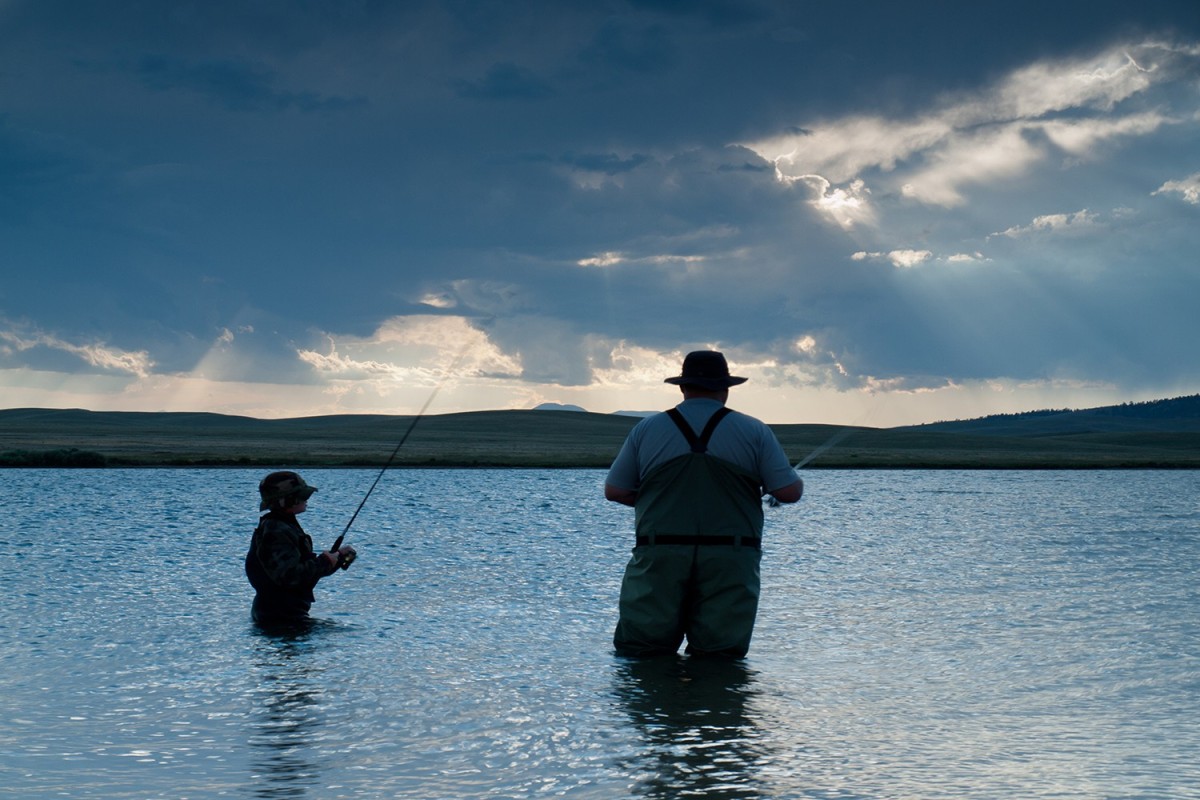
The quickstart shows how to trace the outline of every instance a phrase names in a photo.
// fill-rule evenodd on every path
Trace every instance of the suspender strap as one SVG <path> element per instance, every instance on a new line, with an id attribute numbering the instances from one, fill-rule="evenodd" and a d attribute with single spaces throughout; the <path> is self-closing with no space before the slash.
<path id="1" fill-rule="evenodd" d="M 677 426 L 687 441 L 693 453 L 705 453 L 712 434 L 719 422 L 732 411 L 730 408 L 722 406 L 710 417 L 701 434 L 697 436 L 677 408 L 671 408 L 666 412 Z"/>

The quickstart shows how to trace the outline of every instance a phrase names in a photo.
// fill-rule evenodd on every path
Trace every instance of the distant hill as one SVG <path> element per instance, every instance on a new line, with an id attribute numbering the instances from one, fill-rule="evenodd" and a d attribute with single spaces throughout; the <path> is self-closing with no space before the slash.
<path id="1" fill-rule="evenodd" d="M 584 408 L 577 405 L 548 402 L 537 405 L 533 410 L 538 411 L 566 411 L 590 413 Z M 641 411 L 619 410 L 611 413 L 616 416 L 641 417 L 650 416 L 659 412 L 655 411 Z"/>
<path id="2" fill-rule="evenodd" d="M 264 419 L 208 413 L 164 412 L 104 412 L 27 408 L 0 410 L 0 466 L 87 466 L 205 465 L 222 466 L 279 464 L 339 466 L 378 465 L 386 461 L 413 424 L 413 416 L 354 414 L 277 419 Z M 636 420 L 613 415 L 537 410 L 511 410 L 422 416 L 395 459 L 397 466 L 607 466 Z"/>
<path id="3" fill-rule="evenodd" d="M 608 467 L 637 420 L 636 416 L 543 410 L 486 411 L 424 416 L 414 428 L 412 415 L 333 415 L 283 419 L 264 419 L 208 413 L 136 412 L 95 412 L 83 410 L 0 409 L 0 467 L 254 466 L 258 468 L 380 466 L 395 452 L 394 467 Z M 792 463 L 805 463 L 805 468 L 928 469 L 1200 468 L 1200 396 L 1196 397 L 1077 411 L 1044 411 L 890 429 L 813 424 L 771 425 Z"/>
<path id="4" fill-rule="evenodd" d="M 947 421 L 895 428 L 894 430 L 929 431 L 995 436 L 1032 437 L 1106 433 L 1165 433 L 1200 432 L 1200 394 L 1175 398 L 1077 410 L 1070 409 L 1033 411 L 1010 414 L 998 414 L 969 420 Z"/>

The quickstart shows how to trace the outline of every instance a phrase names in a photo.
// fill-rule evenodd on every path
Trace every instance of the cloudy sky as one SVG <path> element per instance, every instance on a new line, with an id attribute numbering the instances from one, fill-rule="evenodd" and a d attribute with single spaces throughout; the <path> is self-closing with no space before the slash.
<path id="1" fill-rule="evenodd" d="M 896 425 L 1043 408 L 1081 408 L 1200 392 L 1200 2 L 876 2 L 841 4 L 771 0 L 597 0 L 590 2 L 183 0 L 0 0 L 0 407 L 78 407 L 99 410 L 203 410 L 268 417 L 340 413 L 413 413 L 440 387 L 430 413 L 572 403 L 597 412 L 667 408 L 678 391 L 662 383 L 689 349 L 719 348 L 750 382 L 734 390 L 730 404 L 772 422 Z"/>

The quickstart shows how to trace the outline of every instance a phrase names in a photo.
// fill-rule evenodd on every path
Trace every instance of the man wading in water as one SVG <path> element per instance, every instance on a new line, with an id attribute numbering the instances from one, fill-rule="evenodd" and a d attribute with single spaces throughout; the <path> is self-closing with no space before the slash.
<path id="1" fill-rule="evenodd" d="M 619 655 L 648 656 L 675 653 L 686 636 L 688 654 L 742 658 L 748 651 L 758 605 L 764 492 L 783 504 L 799 501 L 804 488 L 770 428 L 757 419 L 725 408 L 729 388 L 747 379 L 730 375 L 724 355 L 714 351 L 698 351 L 687 354 L 680 375 L 664 382 L 680 386 L 684 399 L 676 408 L 645 418 L 632 429 L 606 477 L 605 498 L 635 508 L 636 546 L 625 571 L 619 601 L 620 616 L 613 642 Z"/>
<path id="2" fill-rule="evenodd" d="M 296 516 L 307 510 L 307 499 L 318 490 L 308 484 L 296 472 L 282 471 L 269 474 L 259 483 L 260 511 L 266 511 L 255 530 L 245 561 L 246 574 L 256 593 L 252 608 L 252 618 L 260 625 L 275 625 L 302 622 L 308 619 L 308 612 L 314 600 L 313 589 L 321 578 L 348 567 L 356 557 L 355 549 L 347 544 L 334 552 L 314 553 L 311 539 L 300 526 Z"/>

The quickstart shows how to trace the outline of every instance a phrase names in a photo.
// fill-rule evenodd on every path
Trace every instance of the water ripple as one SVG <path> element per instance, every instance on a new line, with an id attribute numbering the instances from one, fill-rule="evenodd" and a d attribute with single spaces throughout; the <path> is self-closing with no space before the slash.
<path id="1" fill-rule="evenodd" d="M 811 472 L 800 506 L 768 510 L 763 603 L 750 659 L 740 665 L 676 659 L 629 663 L 610 654 L 617 590 L 630 543 L 631 513 L 601 499 L 602 471 L 398 470 L 387 474 L 347 537 L 362 554 L 352 570 L 321 582 L 314 625 L 283 635 L 265 635 L 250 625 L 241 558 L 255 521 L 257 471 L 237 470 L 10 471 L 0 540 L 23 566 L 6 584 L 6 623 L 0 630 L 0 757 L 6 789 L 21 797 L 132 798 L 507 798 L 511 797 L 902 798 L 1200 797 L 1200 736 L 1193 722 L 1200 710 L 1198 473 L 1186 472 Z M 314 470 L 305 477 L 321 488 L 303 522 L 320 544 L 336 538 L 375 474 L 364 470 Z"/>

